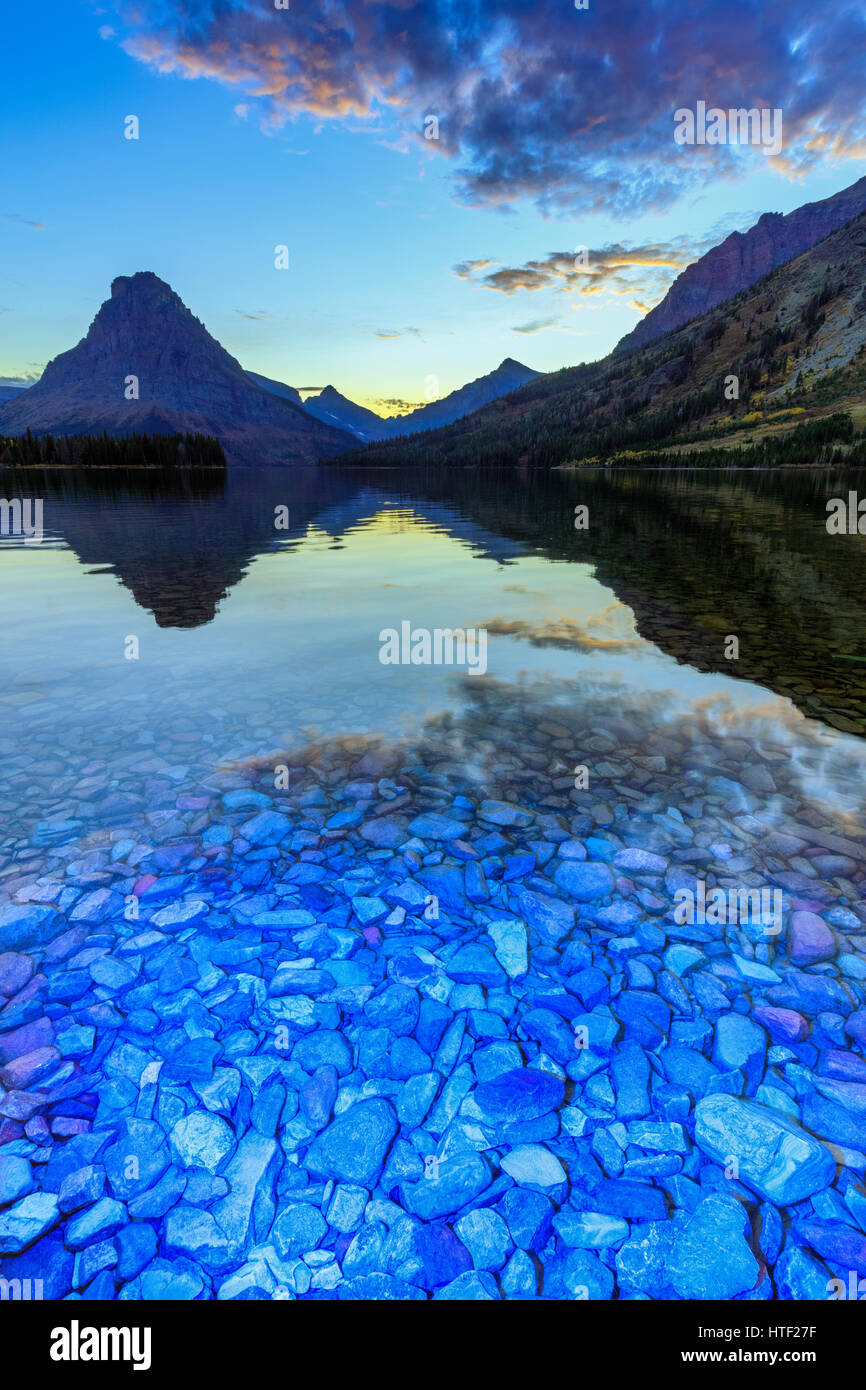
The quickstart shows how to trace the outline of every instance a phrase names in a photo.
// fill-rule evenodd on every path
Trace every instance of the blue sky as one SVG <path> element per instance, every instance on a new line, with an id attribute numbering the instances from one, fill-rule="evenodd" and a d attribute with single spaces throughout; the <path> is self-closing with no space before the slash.
<path id="1" fill-rule="evenodd" d="M 290 11 L 277 11 L 261 0 L 206 4 L 143 0 L 131 11 L 75 1 L 7 11 L 0 123 L 4 191 L 0 197 L 0 377 L 29 377 L 82 337 L 115 276 L 148 268 L 167 280 L 208 328 L 246 367 L 305 388 L 327 384 L 384 413 L 447 392 L 513 356 L 542 371 L 596 358 L 610 349 L 690 259 L 766 210 L 785 211 L 849 185 L 866 172 L 863 126 L 866 21 L 861 5 L 816 10 L 804 1 L 677 5 L 660 0 L 628 9 L 592 0 L 586 13 L 561 0 L 367 0 L 292 0 Z M 721 106 L 765 104 L 783 109 L 787 141 L 779 159 L 754 148 L 697 149 L 673 144 L 673 110 L 700 100 Z M 574 278 L 568 256 L 586 245 L 593 275 Z M 290 270 L 274 269 L 276 244 L 289 246 Z M 424 140 L 425 116 L 439 118 L 440 140 Z M 123 139 L 124 117 L 140 120 L 139 140 Z"/>

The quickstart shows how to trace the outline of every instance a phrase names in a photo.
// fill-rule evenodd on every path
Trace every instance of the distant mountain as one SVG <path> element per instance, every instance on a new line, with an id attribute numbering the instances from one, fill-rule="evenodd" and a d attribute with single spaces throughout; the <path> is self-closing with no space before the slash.
<path id="1" fill-rule="evenodd" d="M 447 425 L 481 408 L 488 403 L 506 395 L 537 377 L 538 373 L 511 358 L 506 358 L 495 370 L 455 390 L 445 397 L 418 408 L 409 414 L 394 418 L 390 421 L 392 434 L 411 434 Z"/>
<path id="2" fill-rule="evenodd" d="M 246 375 L 255 383 L 264 389 L 277 396 L 292 401 L 297 405 L 303 406 L 302 398 L 298 390 L 293 387 L 254 372 L 246 371 Z"/>
<path id="3" fill-rule="evenodd" d="M 400 416 L 382 417 L 350 400 L 330 385 L 317 395 L 306 397 L 304 409 L 322 422 L 350 432 L 362 443 L 376 442 L 406 434 L 412 434 L 449 424 L 520 387 L 540 374 L 508 357 L 493 371 L 455 390 L 445 397 Z M 250 373 L 266 389 L 284 393 L 294 389 Z"/>
<path id="4" fill-rule="evenodd" d="M 640 462 L 643 456 L 665 454 L 671 462 L 713 462 L 712 455 L 761 446 L 746 457 L 717 458 L 718 462 L 814 461 L 825 445 L 846 445 L 866 428 L 866 210 L 816 244 L 708 313 L 625 354 L 618 351 L 599 361 L 540 376 L 509 395 L 445 427 L 417 438 L 386 441 L 347 456 L 346 462 L 374 465 L 479 464 L 548 466 L 576 462 Z"/>
<path id="5" fill-rule="evenodd" d="M 866 180 L 866 176 L 848 188 L 824 200 L 804 205 L 788 214 L 765 213 L 747 233 L 735 232 L 688 267 L 678 276 L 665 296 L 616 347 L 617 354 L 644 344 L 703 314 L 747 288 L 769 272 L 804 252 L 866 209 Z"/>
<path id="6" fill-rule="evenodd" d="M 0 405 L 18 396 L 28 388 L 20 386 L 16 386 L 0 384 Z"/>
<path id="7" fill-rule="evenodd" d="M 345 450 L 352 442 L 351 437 L 312 418 L 299 404 L 257 384 L 189 311 L 171 287 L 149 271 L 114 279 L 110 298 L 101 307 L 81 343 L 50 361 L 38 383 L 0 408 L 0 433 L 15 435 L 29 429 L 35 434 L 204 433 L 220 440 L 229 464 L 280 465 L 312 463 Z"/>
<path id="8" fill-rule="evenodd" d="M 319 395 L 308 397 L 304 403 L 304 408 L 313 416 L 323 422 L 349 431 L 363 442 L 375 441 L 388 437 L 392 432 L 393 421 L 382 417 L 346 398 L 329 384 Z"/>

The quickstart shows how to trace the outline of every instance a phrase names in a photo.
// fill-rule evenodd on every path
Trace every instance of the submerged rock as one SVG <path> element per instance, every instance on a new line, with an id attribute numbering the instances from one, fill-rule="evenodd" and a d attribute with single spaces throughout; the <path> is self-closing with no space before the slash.
<path id="1" fill-rule="evenodd" d="M 705 1154 L 725 1166 L 736 1160 L 738 1178 L 767 1200 L 781 1206 L 798 1203 L 833 1182 L 836 1169 L 834 1158 L 826 1147 L 800 1127 L 773 1110 L 729 1095 L 717 1094 L 698 1101 L 695 1114 L 695 1141 Z"/>

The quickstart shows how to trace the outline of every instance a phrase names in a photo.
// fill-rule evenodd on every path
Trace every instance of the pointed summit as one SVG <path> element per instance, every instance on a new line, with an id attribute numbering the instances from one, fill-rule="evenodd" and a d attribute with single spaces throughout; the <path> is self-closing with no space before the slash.
<path id="1" fill-rule="evenodd" d="M 311 463 L 342 451 L 352 442 L 344 432 L 313 420 L 291 396 L 277 396 L 249 377 L 238 362 L 210 334 L 171 287 L 151 271 L 118 277 L 112 282 L 110 298 L 103 303 L 79 345 L 50 361 L 39 383 L 0 409 L 0 433 L 18 434 L 29 428 L 34 434 L 200 432 L 220 439 L 229 463 L 262 464 Z"/>

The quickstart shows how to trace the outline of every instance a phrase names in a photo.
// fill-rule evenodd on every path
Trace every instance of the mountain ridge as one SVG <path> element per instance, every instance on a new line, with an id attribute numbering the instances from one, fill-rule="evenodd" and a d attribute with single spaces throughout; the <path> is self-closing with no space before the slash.
<path id="1" fill-rule="evenodd" d="M 865 177 L 825 199 L 805 204 L 787 214 L 767 212 L 745 233 L 734 232 L 687 267 L 674 281 L 664 297 L 614 348 L 614 354 L 629 351 L 665 334 L 704 314 L 754 284 L 765 275 L 809 249 L 866 209 L 866 181 Z"/>
<path id="2" fill-rule="evenodd" d="M 843 443 L 866 428 L 866 212 L 861 213 L 813 246 L 719 306 L 639 348 L 546 375 L 449 426 L 418 439 L 395 440 L 346 455 L 347 463 L 556 466 L 573 462 L 638 461 L 662 450 L 668 462 L 692 461 L 724 439 L 724 450 L 766 442 L 766 461 L 772 461 L 774 449 L 792 446 L 797 462 L 836 438 Z M 798 424 L 828 420 L 824 438 L 820 429 L 792 438 Z M 843 427 L 837 416 L 850 410 L 852 416 Z M 760 462 L 760 453 L 743 461 Z"/>

